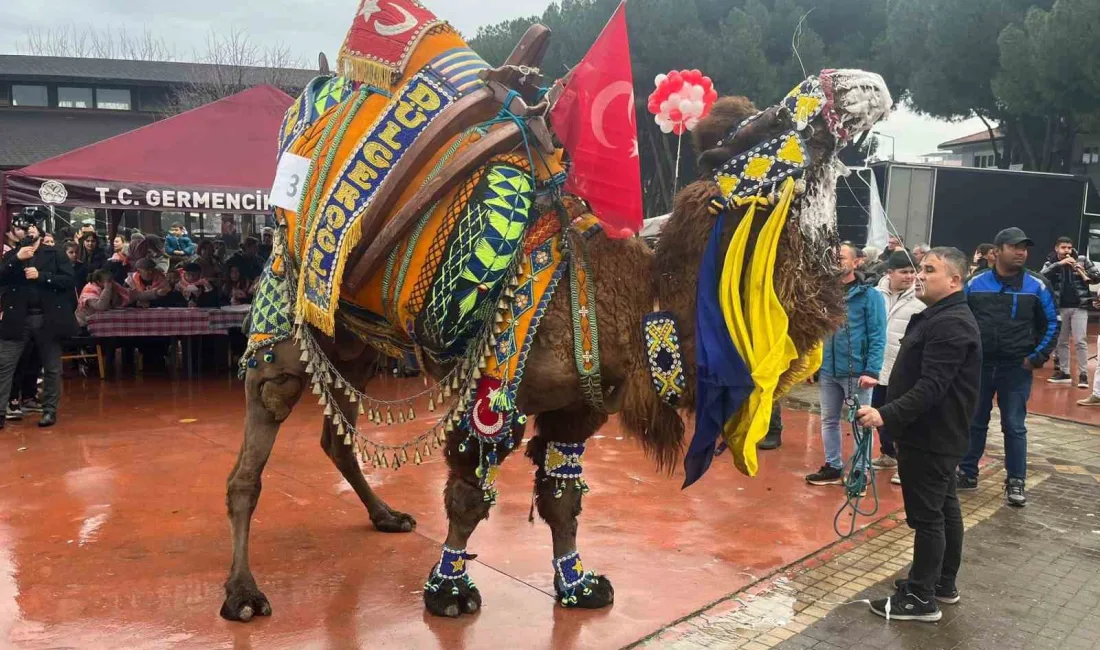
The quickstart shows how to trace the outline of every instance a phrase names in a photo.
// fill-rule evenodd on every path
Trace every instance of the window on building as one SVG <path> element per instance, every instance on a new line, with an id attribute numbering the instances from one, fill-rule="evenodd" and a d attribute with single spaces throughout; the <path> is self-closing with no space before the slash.
<path id="1" fill-rule="evenodd" d="M 19 106 L 44 107 L 49 106 L 47 86 L 18 85 L 12 85 L 12 106 Z"/>
<path id="2" fill-rule="evenodd" d="M 101 89 L 96 89 L 96 108 L 106 110 L 132 110 L 131 95 L 130 90 L 122 89 Z"/>
<path id="3" fill-rule="evenodd" d="M 91 88 L 66 87 L 58 87 L 58 108 L 65 108 L 89 109 L 93 107 L 93 92 Z"/>
<path id="4" fill-rule="evenodd" d="M 1100 147 L 1085 147 L 1083 150 L 1082 161 L 1084 165 L 1100 164 Z"/>

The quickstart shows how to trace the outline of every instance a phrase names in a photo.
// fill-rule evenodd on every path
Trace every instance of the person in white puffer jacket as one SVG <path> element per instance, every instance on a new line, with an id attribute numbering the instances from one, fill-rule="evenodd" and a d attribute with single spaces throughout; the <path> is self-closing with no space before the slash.
<path id="1" fill-rule="evenodd" d="M 912 257 L 903 250 L 895 250 L 888 260 L 886 275 L 879 282 L 876 287 L 886 300 L 887 316 L 887 339 L 883 365 L 879 383 L 872 393 L 872 407 L 879 408 L 885 403 L 890 374 L 900 349 L 901 342 L 912 316 L 926 308 L 925 304 L 918 299 L 915 292 L 916 271 Z M 897 464 L 895 444 L 885 426 L 878 428 L 881 455 L 871 463 L 878 469 L 896 468 Z M 896 484 L 901 484 L 896 474 L 891 481 Z"/>

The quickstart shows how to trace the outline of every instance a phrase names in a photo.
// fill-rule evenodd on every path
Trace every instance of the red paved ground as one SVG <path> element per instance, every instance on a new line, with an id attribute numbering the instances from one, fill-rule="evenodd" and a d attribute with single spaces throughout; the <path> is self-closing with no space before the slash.
<path id="1" fill-rule="evenodd" d="M 602 612 L 573 612 L 554 606 L 550 536 L 544 523 L 528 524 L 532 469 L 526 458 L 514 457 L 502 469 L 499 505 L 473 536 L 469 550 L 480 555 L 471 572 L 486 599 L 481 614 L 455 621 L 425 616 L 421 604 L 421 587 L 447 529 L 440 499 L 445 471 L 438 455 L 425 466 L 375 472 L 369 480 L 393 506 L 414 513 L 420 525 L 413 535 L 384 535 L 373 530 L 361 505 L 319 448 L 319 409 L 301 406 L 285 425 L 264 478 L 264 488 L 252 531 L 252 567 L 274 608 L 274 617 L 249 624 L 230 624 L 217 617 L 230 551 L 223 487 L 241 437 L 243 409 L 238 382 L 209 379 L 187 384 L 166 381 L 69 384 L 60 425 L 44 432 L 29 424 L 10 424 L 0 435 L 0 640 L 22 648 L 72 647 L 397 648 L 608 648 L 630 643 L 765 575 L 837 541 L 831 521 L 843 498 L 840 488 L 811 488 L 801 478 L 822 463 L 817 417 L 788 411 L 784 448 L 762 455 L 760 476 L 752 480 L 737 474 L 724 457 L 701 483 L 682 493 L 680 476 L 658 476 L 637 447 L 609 424 L 587 453 L 586 475 L 592 488 L 581 518 L 580 547 L 587 566 L 608 574 L 616 588 L 616 605 Z M 880 516 L 900 508 L 900 494 L 883 473 L 878 482 L 884 498 Z M 391 430 L 394 440 L 408 434 Z"/>

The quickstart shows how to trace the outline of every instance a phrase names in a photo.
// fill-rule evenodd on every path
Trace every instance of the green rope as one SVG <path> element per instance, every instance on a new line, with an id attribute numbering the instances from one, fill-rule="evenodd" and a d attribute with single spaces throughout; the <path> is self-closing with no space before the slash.
<path id="1" fill-rule="evenodd" d="M 855 532 L 857 516 L 871 517 L 876 514 L 879 508 L 879 501 L 874 476 L 874 468 L 871 462 L 874 436 L 872 428 L 860 426 L 857 421 L 857 413 L 861 405 L 855 392 L 856 384 L 853 377 L 851 335 L 850 327 L 846 322 L 845 329 L 848 345 L 848 396 L 844 401 L 848 408 L 847 419 L 852 429 L 855 446 L 853 454 L 842 470 L 846 496 L 845 502 L 838 511 L 834 519 L 834 531 L 842 538 L 851 537 Z M 870 511 L 862 511 L 859 504 L 870 487 L 873 507 Z M 840 529 L 840 518 L 847 510 L 851 510 L 848 533 L 843 533 Z"/>

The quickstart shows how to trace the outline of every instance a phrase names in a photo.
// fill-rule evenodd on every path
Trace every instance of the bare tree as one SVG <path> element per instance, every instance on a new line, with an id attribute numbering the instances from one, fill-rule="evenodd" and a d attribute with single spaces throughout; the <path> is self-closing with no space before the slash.
<path id="1" fill-rule="evenodd" d="M 171 112 L 180 112 L 206 104 L 261 84 L 270 84 L 290 92 L 297 92 L 304 84 L 303 78 L 308 76 L 303 58 L 293 54 L 290 46 L 280 43 L 267 47 L 258 46 L 245 30 L 236 29 L 224 34 L 212 31 L 208 34 L 205 54 L 195 53 L 194 58 L 198 63 L 193 70 L 192 77 L 186 85 L 176 90 Z"/>
<path id="2" fill-rule="evenodd" d="M 109 27 L 102 29 L 69 24 L 43 29 L 33 28 L 27 32 L 25 39 L 19 46 L 19 50 L 27 54 L 45 56 L 162 61 L 173 61 L 176 57 L 173 48 L 146 28 L 139 33 L 128 32 L 125 28 L 115 30 Z"/>

